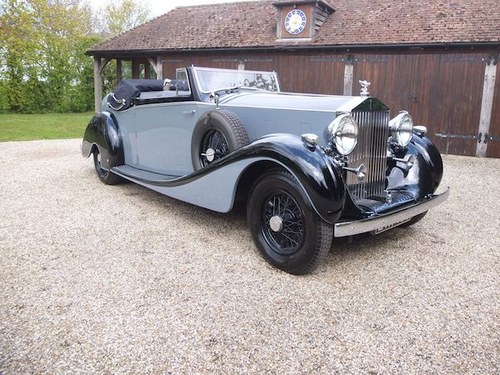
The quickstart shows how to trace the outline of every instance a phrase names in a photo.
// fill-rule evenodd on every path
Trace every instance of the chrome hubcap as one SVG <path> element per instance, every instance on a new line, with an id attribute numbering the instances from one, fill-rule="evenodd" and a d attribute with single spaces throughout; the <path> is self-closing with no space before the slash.
<path id="1" fill-rule="evenodd" d="M 280 232 L 283 228 L 283 221 L 281 217 L 277 215 L 274 216 L 270 218 L 269 224 L 272 231 L 276 232 Z"/>
<path id="2" fill-rule="evenodd" d="M 289 255 L 299 251 L 305 239 L 305 218 L 300 206 L 291 195 L 283 191 L 279 191 L 268 196 L 264 202 L 262 223 L 262 230 L 265 241 L 269 244 L 275 253 L 283 255 Z"/>
<path id="3" fill-rule="evenodd" d="M 229 154 L 229 144 L 225 136 L 220 131 L 215 129 L 211 129 L 205 136 L 200 146 L 200 163 L 203 168 L 216 160 L 217 160 Z"/>
<path id="4" fill-rule="evenodd" d="M 203 155 L 207 160 L 208 162 L 212 162 L 215 158 L 215 150 L 211 148 L 208 148 L 205 153 L 202 153 L 202 157 Z"/>

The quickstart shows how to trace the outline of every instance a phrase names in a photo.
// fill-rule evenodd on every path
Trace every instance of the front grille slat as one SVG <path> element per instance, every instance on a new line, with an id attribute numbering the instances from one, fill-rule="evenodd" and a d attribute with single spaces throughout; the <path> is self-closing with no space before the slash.
<path id="1" fill-rule="evenodd" d="M 353 111 L 352 114 L 358 124 L 359 129 L 358 144 L 352 154 L 349 155 L 348 163 L 350 167 L 355 168 L 364 163 L 366 167 L 366 178 L 362 181 L 358 181 L 356 175 L 348 172 L 347 179 L 348 188 L 354 200 L 363 199 L 382 194 L 385 189 L 385 179 L 387 152 L 387 142 L 389 135 L 389 111 Z"/>

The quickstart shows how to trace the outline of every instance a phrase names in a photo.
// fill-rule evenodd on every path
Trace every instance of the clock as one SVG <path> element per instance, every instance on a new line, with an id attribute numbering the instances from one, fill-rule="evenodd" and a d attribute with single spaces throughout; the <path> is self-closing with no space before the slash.
<path id="1" fill-rule="evenodd" d="M 285 22 L 285 28 L 287 32 L 293 35 L 297 35 L 304 31 L 307 23 L 307 18 L 305 14 L 302 10 L 298 9 L 293 9 L 286 15 Z"/>

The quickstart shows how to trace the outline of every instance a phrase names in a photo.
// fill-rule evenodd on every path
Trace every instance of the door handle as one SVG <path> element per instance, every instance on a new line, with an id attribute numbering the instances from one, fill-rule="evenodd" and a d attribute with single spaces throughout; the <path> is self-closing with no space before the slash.
<path id="1" fill-rule="evenodd" d="M 194 115 L 196 112 L 196 110 L 192 109 L 194 110 L 184 111 L 182 112 L 183 114 L 188 115 Z"/>

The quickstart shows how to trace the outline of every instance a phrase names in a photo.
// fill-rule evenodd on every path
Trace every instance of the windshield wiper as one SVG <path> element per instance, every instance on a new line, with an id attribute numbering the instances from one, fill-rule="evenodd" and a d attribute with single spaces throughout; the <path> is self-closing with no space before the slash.
<path id="1" fill-rule="evenodd" d="M 219 97 L 223 94 L 230 94 L 234 93 L 239 90 L 260 91 L 267 91 L 267 90 L 254 87 L 246 86 L 234 86 L 230 87 L 217 89 L 211 92 L 210 95 L 210 100 L 214 102 L 218 105 Z"/>

